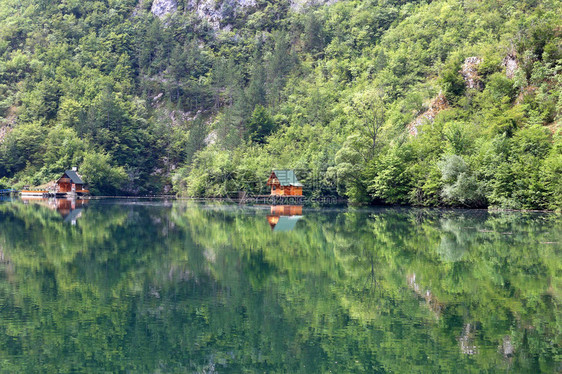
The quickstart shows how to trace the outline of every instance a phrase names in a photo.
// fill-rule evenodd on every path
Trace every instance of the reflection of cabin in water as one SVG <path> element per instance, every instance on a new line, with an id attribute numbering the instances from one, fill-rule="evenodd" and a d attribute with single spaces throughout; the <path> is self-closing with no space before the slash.
<path id="1" fill-rule="evenodd" d="M 72 224 L 76 224 L 77 219 L 81 217 L 84 207 L 88 204 L 89 200 L 78 199 L 52 198 L 48 198 L 37 196 L 22 196 L 21 200 L 26 204 L 32 203 L 41 205 L 56 211 L 60 214 L 64 221 Z"/>
<path id="2" fill-rule="evenodd" d="M 55 192 L 58 194 L 74 194 L 81 195 L 89 193 L 89 191 L 84 189 L 84 183 L 80 177 L 75 170 L 67 170 L 56 182 Z"/>
<path id="3" fill-rule="evenodd" d="M 302 205 L 279 205 L 275 206 L 271 206 L 270 215 L 266 216 L 272 230 L 278 232 L 286 231 L 290 231 L 294 229 L 296 224 L 302 217 Z"/>
<path id="4" fill-rule="evenodd" d="M 51 199 L 50 204 L 55 209 L 60 213 L 63 218 L 65 222 L 69 222 L 75 224 L 77 219 L 81 217 L 83 208 L 88 202 L 88 200 L 76 199 Z"/>
<path id="5" fill-rule="evenodd" d="M 297 179 L 294 170 L 273 170 L 266 184 L 271 187 L 271 196 L 302 196 L 302 192 L 303 186 Z"/>

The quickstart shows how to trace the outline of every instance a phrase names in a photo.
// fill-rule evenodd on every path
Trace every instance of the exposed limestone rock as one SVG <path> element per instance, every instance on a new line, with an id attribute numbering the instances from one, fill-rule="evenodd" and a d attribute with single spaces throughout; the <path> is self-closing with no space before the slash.
<path id="1" fill-rule="evenodd" d="M 17 121 L 16 107 L 12 106 L 7 111 L 5 120 L 1 121 L 0 122 L 0 145 L 4 140 L 5 138 L 12 130 Z"/>
<path id="2" fill-rule="evenodd" d="M 309 6 L 320 5 L 330 5 L 338 2 L 341 0 L 291 0 L 291 8 L 294 10 L 299 11 Z"/>
<path id="3" fill-rule="evenodd" d="M 185 11 L 196 14 L 198 18 L 206 20 L 210 26 L 217 30 L 222 29 L 229 30 L 231 26 L 227 25 L 221 24 L 225 18 L 239 17 L 239 15 L 246 14 L 257 8 L 258 4 L 257 0 L 188 0 L 185 5 Z M 151 11 L 156 17 L 163 18 L 174 13 L 177 9 L 177 0 L 155 0 L 152 4 Z M 331 5 L 341 0 L 290 0 L 290 8 L 296 11 L 301 11 L 310 6 L 319 5 Z"/>
<path id="4" fill-rule="evenodd" d="M 482 83 L 478 74 L 478 66 L 482 63 L 482 59 L 478 57 L 475 56 L 471 57 L 467 57 L 461 69 L 461 73 L 465 81 L 467 88 L 472 89 L 482 89 L 483 87 Z"/>
<path id="5" fill-rule="evenodd" d="M 407 126 L 410 135 L 414 136 L 418 136 L 418 128 L 424 124 L 428 122 L 433 123 L 435 118 L 439 112 L 449 107 L 449 103 L 441 91 L 436 98 L 432 100 L 429 106 L 429 109 L 420 115 L 412 122 Z"/>
<path id="6" fill-rule="evenodd" d="M 182 127 L 191 122 L 197 119 L 202 115 L 203 111 L 199 110 L 195 112 L 188 111 L 188 112 L 177 109 L 171 110 L 167 108 L 160 100 L 161 96 L 157 94 L 157 99 L 152 106 L 156 110 L 156 114 L 160 122 L 167 123 L 173 127 Z"/>
<path id="7" fill-rule="evenodd" d="M 202 110 L 198 110 L 194 115 L 192 112 L 186 112 L 179 110 L 175 109 L 177 110 L 173 110 L 169 113 L 169 117 L 171 121 L 173 127 L 181 126 L 189 122 L 191 122 L 195 120 L 202 114 Z"/>
<path id="8" fill-rule="evenodd" d="M 162 92 L 160 93 L 153 98 L 152 101 L 155 102 L 159 101 L 163 96 L 164 95 Z"/>
<path id="9" fill-rule="evenodd" d="M 515 72 L 517 71 L 518 67 L 518 63 L 516 57 L 515 52 L 511 52 L 513 53 L 510 53 L 504 58 L 502 62 L 502 66 L 504 66 L 506 70 L 506 74 L 507 78 L 512 79 L 515 77 Z"/>
<path id="10" fill-rule="evenodd" d="M 234 1 L 230 1 L 230 3 L 236 3 L 240 6 L 245 7 L 252 7 L 256 6 L 256 1 L 254 0 L 238 0 Z"/>
<path id="11" fill-rule="evenodd" d="M 224 18 L 233 16 L 235 17 L 242 13 L 246 13 L 252 8 L 257 6 L 256 0 L 189 0 L 186 5 L 186 11 L 194 13 L 201 19 L 205 19 L 213 28 L 217 30 L 221 28 L 221 22 Z M 226 26 L 227 30 L 230 27 Z"/>
<path id="12" fill-rule="evenodd" d="M 174 13 L 177 9 L 177 4 L 176 0 L 154 0 L 152 4 L 151 11 L 154 15 L 162 19 L 167 16 Z"/>
<path id="13" fill-rule="evenodd" d="M 211 26 L 216 29 L 220 29 L 220 22 L 223 18 L 223 13 L 219 7 L 217 7 L 216 1 L 212 0 L 206 0 L 202 1 L 190 0 L 188 4 L 188 9 L 194 10 L 198 17 L 202 19 L 206 19 Z"/>
<path id="14" fill-rule="evenodd" d="M 218 139 L 218 134 L 216 130 L 212 130 L 205 138 L 204 141 L 205 145 L 207 145 L 208 146 L 216 143 Z"/>
<path id="15" fill-rule="evenodd" d="M 0 129 L 0 145 L 4 140 L 4 139 L 11 130 L 11 127 L 9 126 L 1 126 Z"/>

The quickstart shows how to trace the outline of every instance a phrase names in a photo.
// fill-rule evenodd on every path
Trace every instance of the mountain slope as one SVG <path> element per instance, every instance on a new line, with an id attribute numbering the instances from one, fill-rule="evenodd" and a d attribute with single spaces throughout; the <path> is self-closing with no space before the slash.
<path id="1" fill-rule="evenodd" d="M 560 72 L 562 54 L 560 1 L 344 1 L 302 5 L 287 1 L 67 1 L 60 3 L 5 0 L 0 7 L 0 112 L 4 138 L 0 140 L 0 184 L 39 184 L 55 177 L 62 170 L 77 165 L 97 193 L 154 193 L 174 190 L 181 195 L 222 196 L 241 192 L 264 193 L 266 176 L 271 168 L 296 168 L 310 196 L 341 195 L 359 202 L 561 209 L 562 205 L 562 150 L 559 127 L 562 110 Z"/>

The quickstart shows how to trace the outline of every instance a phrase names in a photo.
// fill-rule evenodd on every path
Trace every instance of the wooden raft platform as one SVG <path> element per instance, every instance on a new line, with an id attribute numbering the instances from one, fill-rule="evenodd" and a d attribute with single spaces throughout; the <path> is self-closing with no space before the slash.
<path id="1" fill-rule="evenodd" d="M 43 190 L 24 190 L 20 192 L 22 197 L 51 197 L 60 198 L 73 197 L 82 196 L 88 193 L 81 193 L 81 191 L 77 192 L 58 192 Z"/>

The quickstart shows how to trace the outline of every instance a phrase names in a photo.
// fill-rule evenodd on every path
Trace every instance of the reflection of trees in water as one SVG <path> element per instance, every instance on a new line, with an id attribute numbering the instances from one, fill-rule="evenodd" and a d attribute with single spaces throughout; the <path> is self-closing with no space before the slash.
<path id="1" fill-rule="evenodd" d="M 462 333 L 458 338 L 460 349 L 463 354 L 468 355 L 473 355 L 478 354 L 478 348 L 475 342 L 475 327 L 470 323 L 466 323 L 463 328 Z"/>
<path id="2" fill-rule="evenodd" d="M 561 220 L 552 216 L 445 212 L 430 210 L 393 209 L 308 212 L 299 223 L 299 230 L 272 234 L 264 211 L 227 206 L 212 207 L 179 203 L 173 206 L 94 204 L 87 209 L 76 226 L 62 225 L 51 211 L 12 204 L 0 205 L 0 244 L 16 269 L 9 283 L 1 274 L 0 291 L 6 302 L 0 315 L 12 333 L 0 340 L 0 346 L 10 346 L 9 336 L 17 336 L 24 344 L 12 349 L 29 365 L 76 365 L 77 361 L 118 371 L 117 361 L 129 370 L 152 371 L 164 361 L 164 371 L 200 371 L 206 368 L 237 370 L 248 368 L 262 371 L 366 371 L 381 370 L 418 371 L 436 366 L 468 370 L 472 364 L 492 371 L 506 366 L 504 357 L 514 357 L 510 365 L 525 369 L 530 356 L 550 368 L 560 348 L 558 341 L 560 248 L 537 245 L 561 234 Z M 473 362 L 462 361 L 463 351 L 472 352 Z M 70 332 L 60 333 L 70 326 L 75 338 L 68 340 Z M 60 347 L 55 350 L 31 347 Z M 307 361 L 307 370 L 299 365 Z"/>
<path id="3" fill-rule="evenodd" d="M 537 215 L 470 213 L 465 214 L 430 211 L 413 214 L 407 211 L 378 211 L 369 215 L 359 212 L 340 213 L 330 220 L 323 216 L 307 215 L 308 233 L 315 237 L 321 237 L 323 241 L 302 243 L 302 247 L 312 250 L 322 247 L 335 256 L 326 259 L 327 264 L 315 258 L 315 265 L 303 271 L 309 272 L 319 268 L 340 270 L 329 273 L 335 285 L 332 289 L 340 298 L 339 304 L 344 306 L 352 317 L 370 323 L 380 317 L 385 308 L 383 302 L 395 298 L 400 284 L 395 280 L 397 273 L 407 274 L 420 268 L 420 287 L 426 296 L 429 289 L 430 308 L 445 309 L 451 321 L 458 319 L 466 322 L 446 327 L 456 330 L 455 336 L 463 336 L 466 326 L 482 324 L 488 328 L 476 338 L 489 347 L 491 341 L 496 341 L 494 351 L 503 344 L 504 335 L 482 336 L 492 329 L 490 325 L 490 314 L 503 317 L 515 324 L 519 318 L 530 318 L 537 312 L 553 323 L 555 319 L 550 312 L 560 301 L 548 300 L 537 309 L 527 310 L 527 300 L 522 295 L 545 292 L 549 276 L 557 265 L 544 268 L 549 258 L 560 264 L 553 251 L 544 257 L 536 255 L 535 248 L 541 236 L 560 233 L 560 220 Z M 297 273 L 302 272 L 303 259 L 307 258 L 306 251 L 298 256 L 280 259 L 280 255 L 293 253 L 289 244 L 281 250 L 266 237 L 244 245 L 233 244 L 238 250 L 247 251 L 251 248 L 272 248 L 265 251 L 265 260 L 283 264 L 282 268 Z M 443 235 L 453 235 L 454 250 L 461 249 L 462 256 L 443 256 Z M 380 297 L 367 297 L 365 291 L 373 284 L 381 285 Z M 535 327 L 529 327 L 536 343 L 544 346 L 550 338 L 541 338 L 531 331 Z M 520 351 L 530 350 L 529 343 L 519 338 Z M 534 253 L 531 265 L 521 260 L 528 257 L 530 250 Z M 529 236 L 529 227 L 539 228 L 537 235 Z M 250 230 L 237 225 L 234 232 L 246 232 Z M 302 240 L 303 236 L 287 236 L 287 240 Z M 459 264 L 451 266 L 451 259 L 462 260 Z M 544 232 L 544 224 L 551 227 L 550 233 Z M 509 324 L 501 328 L 507 333 L 511 328 Z M 378 278 L 376 283 L 371 281 L 375 273 Z M 319 226 L 323 232 L 316 236 Z M 535 267 L 538 271 L 528 272 Z M 442 233 L 442 224 L 446 232 Z"/>
<path id="4" fill-rule="evenodd" d="M 441 316 L 444 306 L 435 296 L 431 291 L 432 290 L 422 288 L 416 281 L 416 274 L 412 273 L 407 276 L 407 281 L 408 285 L 414 292 L 417 295 L 423 299 L 430 310 L 432 311 L 436 318 L 442 317 Z"/>
<path id="5" fill-rule="evenodd" d="M 453 262 L 461 260 L 465 254 L 465 253 L 469 251 L 472 244 L 475 240 L 475 227 L 468 223 L 461 217 L 456 219 L 448 218 L 442 219 L 440 227 L 442 232 L 439 246 L 437 250 L 442 260 L 446 262 Z"/>

